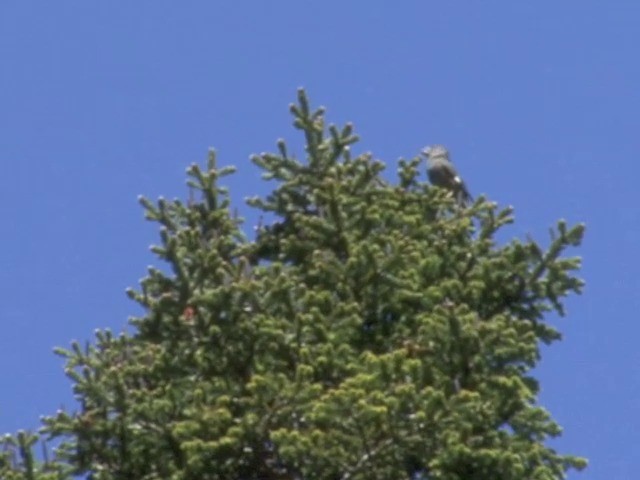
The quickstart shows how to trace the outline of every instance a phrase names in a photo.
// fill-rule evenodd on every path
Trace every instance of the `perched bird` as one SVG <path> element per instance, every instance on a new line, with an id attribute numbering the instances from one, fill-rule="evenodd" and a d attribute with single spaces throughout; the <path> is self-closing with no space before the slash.
<path id="1" fill-rule="evenodd" d="M 455 168 L 449 158 L 449 152 L 444 146 L 438 145 L 427 147 L 421 152 L 427 157 L 427 170 L 429 181 L 434 185 L 438 187 L 444 188 L 452 192 L 460 206 L 464 206 L 473 199 L 472 198 L 465 184 L 458 174 Z"/>

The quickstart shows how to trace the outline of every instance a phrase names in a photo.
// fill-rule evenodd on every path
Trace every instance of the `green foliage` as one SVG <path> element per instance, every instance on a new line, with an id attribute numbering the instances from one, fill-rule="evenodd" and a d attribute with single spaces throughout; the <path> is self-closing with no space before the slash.
<path id="1" fill-rule="evenodd" d="M 560 479 L 569 468 L 583 468 L 585 460 L 560 454 L 545 445 L 547 438 L 559 435 L 560 428 L 536 401 L 539 388 L 530 371 L 540 358 L 540 344 L 559 340 L 560 334 L 543 320 L 550 310 L 564 315 L 562 299 L 571 292 L 579 293 L 583 284 L 574 274 L 580 259 L 560 256 L 567 247 L 579 245 L 585 227 L 558 223 L 546 252 L 530 239 L 498 246 L 493 237 L 500 228 L 513 222 L 512 212 L 481 198 L 468 208 L 459 208 L 449 193 L 420 181 L 420 159 L 401 160 L 395 185 L 381 177 L 385 166 L 367 154 L 352 156 L 349 146 L 358 140 L 351 125 L 325 128 L 323 110 L 311 110 L 303 91 L 291 108 L 295 127 L 303 132 L 307 143 L 304 161 L 290 155 L 283 140 L 277 142 L 278 151 L 252 158 L 276 186 L 267 197 L 249 199 L 249 204 L 276 218 L 270 226 L 259 226 L 255 240 L 246 239 L 218 180 L 234 170 L 218 168 L 212 151 L 205 171 L 193 164 L 187 171 L 193 195 L 189 202 L 140 199 L 149 220 L 159 223 L 161 243 L 152 251 L 171 268 L 170 274 L 151 267 L 139 290 L 128 294 L 146 309 L 144 317 L 132 319 L 136 334 L 115 336 L 108 331 L 98 332 L 94 344 L 56 350 L 67 359 L 67 370 L 80 406 L 76 412 L 60 412 L 44 419 L 42 434 L 59 441 L 54 460 L 35 461 L 31 447 L 38 437 L 24 434 L 6 438 L 0 462 L 1 479 L 64 479 L 81 474 L 93 479 L 386 479 L 481 480 Z"/>

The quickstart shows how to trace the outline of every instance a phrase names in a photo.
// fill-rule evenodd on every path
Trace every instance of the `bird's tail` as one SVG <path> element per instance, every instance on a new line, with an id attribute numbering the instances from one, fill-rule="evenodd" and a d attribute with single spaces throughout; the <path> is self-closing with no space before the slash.
<path id="1" fill-rule="evenodd" d="M 464 207 L 471 203 L 473 200 L 473 198 L 466 187 L 466 186 L 463 182 L 459 188 L 456 195 L 456 199 L 459 206 Z"/>

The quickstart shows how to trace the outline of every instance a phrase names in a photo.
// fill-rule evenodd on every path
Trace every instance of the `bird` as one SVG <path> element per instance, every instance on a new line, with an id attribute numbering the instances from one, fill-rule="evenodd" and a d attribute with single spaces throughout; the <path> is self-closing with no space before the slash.
<path id="1" fill-rule="evenodd" d="M 429 180 L 434 186 L 440 187 L 448 190 L 452 192 L 459 206 L 464 206 L 473 200 L 464 182 L 458 174 L 450 160 L 448 151 L 443 145 L 434 145 L 425 148 L 421 151 L 427 159 L 427 172 Z"/>

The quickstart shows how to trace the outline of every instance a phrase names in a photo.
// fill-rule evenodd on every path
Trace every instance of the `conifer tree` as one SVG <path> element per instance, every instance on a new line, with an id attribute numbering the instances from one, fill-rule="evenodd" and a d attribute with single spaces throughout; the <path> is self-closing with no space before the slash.
<path id="1" fill-rule="evenodd" d="M 269 196 L 251 198 L 248 203 L 274 221 L 258 226 L 255 240 L 244 235 L 242 220 L 233 215 L 227 191 L 219 182 L 234 169 L 218 167 L 213 150 L 204 169 L 195 164 L 188 168 L 190 201 L 140 198 L 148 219 L 160 225 L 160 243 L 152 250 L 170 269 L 150 268 L 138 291 L 129 290 L 130 297 L 144 307 L 144 316 L 132 319 L 132 335 L 98 331 L 94 342 L 56 351 L 66 359 L 66 373 L 72 382 L 79 408 L 44 417 L 42 431 L 5 437 L 0 455 L 0 478 L 9 480 L 116 479 L 360 480 L 417 479 L 442 480 L 547 480 L 564 478 L 568 469 L 585 467 L 584 459 L 558 453 L 546 443 L 561 430 L 537 400 L 539 386 L 531 371 L 540 358 L 540 345 L 560 340 L 560 333 L 544 320 L 553 310 L 563 316 L 563 298 L 581 291 L 582 281 L 574 275 L 580 259 L 563 257 L 566 247 L 579 245 L 585 227 L 558 222 L 546 251 L 530 239 L 497 244 L 495 232 L 514 221 L 513 213 L 482 197 L 462 208 L 448 191 L 424 183 L 424 166 L 419 157 L 399 161 L 397 182 L 382 175 L 386 166 L 367 153 L 352 155 L 350 146 L 358 141 L 351 125 L 325 127 L 323 108 L 312 110 L 302 89 L 292 110 L 294 126 L 304 134 L 306 149 L 300 160 L 279 139 L 276 152 L 253 156 L 253 161 L 275 185 Z M 40 437 L 52 440 L 57 448 L 46 456 L 33 452 Z"/>

